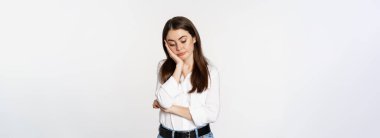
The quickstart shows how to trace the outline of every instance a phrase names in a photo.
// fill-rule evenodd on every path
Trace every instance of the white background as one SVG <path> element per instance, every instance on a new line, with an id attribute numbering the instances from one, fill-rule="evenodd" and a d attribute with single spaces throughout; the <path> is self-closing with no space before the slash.
<path id="1" fill-rule="evenodd" d="M 161 35 L 164 24 L 169 18 L 179 15 L 185 16 L 192 20 L 199 30 L 202 40 L 205 54 L 218 68 L 221 75 L 221 113 L 217 122 L 211 125 L 216 138 L 254 137 L 267 138 L 376 138 L 380 137 L 380 42 L 380 0 L 288 0 L 212 1 L 183 1 L 169 0 L 165 1 L 67 0 L 63 1 L 41 0 L 5 0 L 0 2 L 0 138 L 149 138 L 158 136 L 158 110 L 152 109 L 156 80 L 156 69 L 158 61 L 165 58 L 161 43 Z"/>

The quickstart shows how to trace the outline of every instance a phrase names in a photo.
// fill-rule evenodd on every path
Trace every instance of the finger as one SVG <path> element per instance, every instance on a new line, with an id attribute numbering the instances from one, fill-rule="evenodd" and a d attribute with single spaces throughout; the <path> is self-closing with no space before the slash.
<path id="1" fill-rule="evenodd" d="M 155 100 L 153 104 L 153 108 L 159 108 L 160 107 L 159 103 Z"/>
<path id="2" fill-rule="evenodd" d="M 158 104 L 155 105 L 156 108 L 160 108 L 160 105 Z"/>
<path id="3" fill-rule="evenodd" d="M 155 102 L 153 105 L 154 107 L 158 107 L 159 105 L 159 104 Z"/>
<path id="4" fill-rule="evenodd" d="M 181 60 L 169 47 L 166 40 L 165 41 L 165 46 L 170 57 L 171 58 L 177 63 L 177 62 Z"/>
<path id="5" fill-rule="evenodd" d="M 154 107 L 152 108 L 157 108 L 156 101 L 154 101 L 152 105 Z"/>
<path id="6" fill-rule="evenodd" d="M 172 57 L 173 53 L 174 52 L 172 52 L 166 42 L 165 45 L 165 46 L 167 50 Z"/>
<path id="7" fill-rule="evenodd" d="M 174 56 L 175 55 L 173 51 L 170 50 L 172 49 L 170 49 L 166 40 L 164 40 L 165 42 L 165 46 L 171 56 Z"/>
<path id="8" fill-rule="evenodd" d="M 164 40 L 165 45 L 167 46 L 167 42 L 168 41 Z"/>
<path id="9" fill-rule="evenodd" d="M 160 107 L 156 105 L 155 105 L 152 107 L 156 109 Z"/>

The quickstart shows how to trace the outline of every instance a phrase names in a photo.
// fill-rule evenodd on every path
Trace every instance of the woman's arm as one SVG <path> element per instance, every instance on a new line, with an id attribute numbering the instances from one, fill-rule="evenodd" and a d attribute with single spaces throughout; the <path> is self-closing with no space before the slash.
<path id="1" fill-rule="evenodd" d="M 165 83 L 161 85 L 158 81 L 156 91 L 156 96 L 158 103 L 162 106 L 160 107 L 169 108 L 173 105 L 173 102 L 176 96 L 181 93 L 180 87 L 179 84 L 180 77 L 183 69 L 184 64 L 182 60 L 169 49 L 167 44 L 165 40 L 165 46 L 170 56 L 176 63 L 176 67 L 172 75 Z M 162 61 L 162 64 L 159 64 L 158 69 L 158 71 L 161 67 L 163 63 Z M 160 80 L 159 72 L 157 72 L 158 76 L 158 78 L 157 80 Z"/>
<path id="2" fill-rule="evenodd" d="M 159 105 L 158 102 L 154 102 L 153 107 L 156 108 L 160 108 L 162 111 L 178 115 L 189 120 L 193 121 L 196 125 L 201 126 L 205 124 L 215 122 L 218 117 L 220 108 L 220 104 L 219 79 L 219 73 L 214 69 L 211 75 L 211 86 L 208 90 L 207 93 L 206 104 L 201 106 L 195 106 L 185 107 L 173 104 L 172 106 L 168 108 L 164 108 Z"/>
<path id="3" fill-rule="evenodd" d="M 192 118 L 191 114 L 190 113 L 189 108 L 177 105 L 174 105 L 169 108 L 165 109 L 166 108 L 161 108 L 161 111 L 162 109 L 165 113 L 166 112 L 170 113 L 175 114 L 182 117 L 187 119 L 191 121 L 193 121 Z"/>
<path id="4" fill-rule="evenodd" d="M 190 113 L 189 108 L 180 106 L 178 105 L 173 105 L 169 108 L 166 109 L 166 108 L 161 107 L 157 100 L 154 100 L 153 103 L 153 108 L 156 109 L 160 108 L 163 111 L 169 113 L 175 114 L 179 116 L 183 117 L 193 122 L 192 117 Z"/>
<path id="5" fill-rule="evenodd" d="M 179 82 L 179 81 L 182 71 L 183 67 L 182 69 L 184 63 L 182 59 L 180 59 L 177 55 L 172 52 L 168 46 L 166 39 L 165 42 L 165 46 L 170 56 L 176 63 L 176 67 L 175 71 L 174 71 L 172 76 L 174 77 L 177 82 L 178 84 Z"/>
<path id="6" fill-rule="evenodd" d="M 180 87 L 178 83 L 176 81 L 174 77 L 170 77 L 165 83 L 161 85 L 158 81 L 157 85 L 158 85 L 156 92 L 156 99 L 160 105 L 160 106 L 164 108 L 168 108 L 172 106 L 175 98 L 180 94 Z"/>

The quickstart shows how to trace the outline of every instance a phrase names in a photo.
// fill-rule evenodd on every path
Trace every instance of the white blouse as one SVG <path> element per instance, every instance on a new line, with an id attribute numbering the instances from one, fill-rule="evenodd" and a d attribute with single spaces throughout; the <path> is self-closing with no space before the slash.
<path id="1" fill-rule="evenodd" d="M 161 67 L 165 60 L 159 61 L 158 70 L 158 75 L 156 91 L 155 95 L 157 100 L 162 107 L 167 108 L 171 107 L 173 104 L 185 107 L 188 107 L 193 120 L 193 121 L 188 120 L 180 116 L 160 111 L 159 116 L 159 120 L 162 125 L 168 128 L 179 131 L 190 130 L 216 121 L 218 117 L 220 109 L 220 103 L 219 74 L 216 68 L 212 65 L 208 65 L 209 70 L 210 74 L 208 89 L 201 93 L 194 92 L 190 94 L 188 92 L 193 87 L 190 80 L 191 76 L 191 73 L 188 73 L 185 77 L 181 75 L 179 84 L 172 75 L 165 83 L 161 84 L 160 82 L 159 71 Z"/>

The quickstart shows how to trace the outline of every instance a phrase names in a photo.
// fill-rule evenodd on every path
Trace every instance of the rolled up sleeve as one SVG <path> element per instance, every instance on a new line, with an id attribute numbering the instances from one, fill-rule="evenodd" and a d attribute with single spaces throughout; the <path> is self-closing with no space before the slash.
<path id="1" fill-rule="evenodd" d="M 204 105 L 196 106 L 195 104 L 194 106 L 190 105 L 189 108 L 190 113 L 192 117 L 193 121 L 196 126 L 203 126 L 209 123 L 212 123 L 216 121 L 219 115 L 220 109 L 220 97 L 219 78 L 219 74 L 215 69 L 214 71 L 210 73 L 211 82 L 211 86 L 206 90 L 207 94 L 206 100 Z"/>
<path id="2" fill-rule="evenodd" d="M 162 85 L 158 84 L 156 85 L 160 85 L 160 86 L 156 92 L 156 96 L 157 100 L 163 108 L 168 108 L 172 106 L 173 104 L 174 99 L 180 94 L 180 89 L 179 85 L 176 81 L 174 77 L 171 77 L 163 84 Z"/>
<path id="3" fill-rule="evenodd" d="M 159 71 L 161 67 L 164 62 L 164 60 L 163 60 L 159 62 L 157 69 L 157 82 L 155 95 L 158 102 L 159 102 L 160 106 L 164 108 L 168 108 L 172 106 L 175 98 L 180 94 L 180 86 L 173 76 L 170 77 L 165 83 L 161 84 L 160 81 L 160 76 Z"/>

